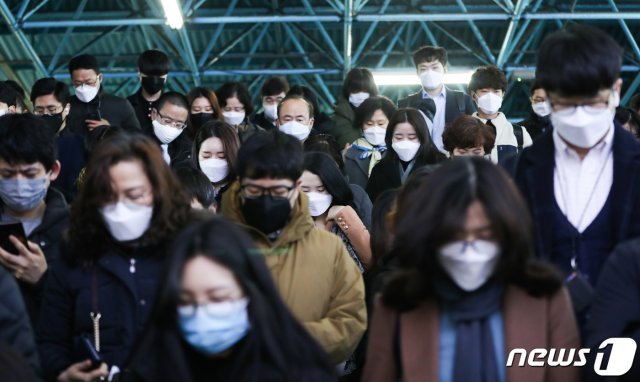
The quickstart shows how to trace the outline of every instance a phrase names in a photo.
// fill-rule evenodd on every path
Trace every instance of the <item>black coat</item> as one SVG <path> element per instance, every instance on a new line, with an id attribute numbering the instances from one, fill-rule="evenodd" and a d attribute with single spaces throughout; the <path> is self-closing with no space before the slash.
<path id="1" fill-rule="evenodd" d="M 127 98 L 133 109 L 136 117 L 142 130 L 146 133 L 153 131 L 152 125 L 152 121 L 150 116 L 151 108 L 157 108 L 157 100 L 152 102 L 147 101 L 142 95 L 142 90 L 140 89 L 139 91 L 132 95 Z"/>
<path id="2" fill-rule="evenodd" d="M 371 230 L 371 218 L 373 205 L 368 195 L 364 189 L 360 186 L 355 184 L 348 184 L 353 194 L 353 198 L 354 208 L 367 230 Z"/>
<path id="3" fill-rule="evenodd" d="M 387 190 L 399 188 L 402 184 L 400 168 L 400 161 L 395 157 L 386 156 L 385 158 L 376 164 L 372 171 L 371 175 L 367 184 L 366 191 L 372 203 L 374 203 L 378 196 Z M 415 161 L 414 165 L 407 177 L 415 170 L 427 164 L 419 156 Z"/>
<path id="4" fill-rule="evenodd" d="M 527 131 L 532 139 L 533 140 L 537 139 L 542 133 L 548 130 L 551 130 L 552 127 L 550 117 L 551 116 L 541 117 L 536 114 L 532 112 L 528 118 L 518 123 L 520 125 L 526 128 Z"/>
<path id="5" fill-rule="evenodd" d="M 476 107 L 470 96 L 462 92 L 446 88 L 445 115 L 445 125 L 448 125 L 460 115 L 463 114 L 471 115 L 476 111 Z M 422 101 L 423 90 L 422 89 L 418 92 L 410 95 L 398 101 L 398 108 L 405 108 L 410 107 L 417 108 L 418 104 Z"/>
<path id="6" fill-rule="evenodd" d="M 66 128 L 73 132 L 79 133 L 85 135 L 87 130 L 85 121 L 88 115 L 93 114 L 99 111 L 100 116 L 108 121 L 111 126 L 119 127 L 126 131 L 133 132 L 142 130 L 135 113 L 131 105 L 126 99 L 103 92 L 101 88 L 98 94 L 94 99 L 87 103 L 81 102 L 75 95 L 69 98 L 69 102 L 71 105 L 70 112 L 67 118 Z"/>
<path id="7" fill-rule="evenodd" d="M 269 120 L 265 117 L 264 112 L 262 112 L 254 115 L 251 119 L 251 123 L 255 126 L 261 128 L 266 131 L 271 131 L 277 129 L 276 125 L 274 124 Z"/>
<path id="8" fill-rule="evenodd" d="M 170 165 L 171 169 L 175 169 L 186 166 L 191 166 L 192 158 L 192 149 L 193 142 L 189 137 L 185 128 L 181 134 L 168 144 L 168 152 L 171 160 Z M 161 143 L 155 135 L 152 129 L 151 131 L 145 134 L 152 138 L 160 147 Z"/>
<path id="9" fill-rule="evenodd" d="M 56 139 L 58 159 L 61 165 L 59 175 L 56 180 L 52 182 L 52 186 L 61 192 L 69 204 L 74 199 L 77 192 L 77 179 L 85 164 L 85 136 L 78 133 L 72 133 L 66 127 Z"/>

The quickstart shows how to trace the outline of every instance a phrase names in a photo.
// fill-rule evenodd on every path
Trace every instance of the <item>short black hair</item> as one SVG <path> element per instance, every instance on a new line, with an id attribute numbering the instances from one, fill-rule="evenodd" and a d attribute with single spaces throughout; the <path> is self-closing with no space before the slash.
<path id="1" fill-rule="evenodd" d="M 382 96 L 375 96 L 367 98 L 355 111 L 355 116 L 353 126 L 356 129 L 362 129 L 365 122 L 369 120 L 377 110 L 382 110 L 389 121 L 392 116 L 397 110 L 394 103 L 386 97 Z"/>
<path id="2" fill-rule="evenodd" d="M 491 65 L 478 67 L 472 75 L 468 87 L 469 93 L 475 92 L 479 89 L 491 88 L 496 89 L 500 89 L 504 92 L 507 88 L 508 83 L 504 72 L 495 66 Z"/>
<path id="3" fill-rule="evenodd" d="M 261 97 L 269 96 L 273 96 L 282 93 L 286 94 L 289 90 L 289 85 L 285 77 L 279 76 L 274 76 L 276 77 L 271 77 L 266 80 L 263 85 L 261 89 Z"/>
<path id="4" fill-rule="evenodd" d="M 237 171 L 239 178 L 250 178 L 254 179 L 269 178 L 284 178 L 297 181 L 303 173 L 303 150 L 299 140 L 292 136 L 275 130 L 270 132 L 257 132 L 251 135 L 242 145 L 238 153 L 237 166 Z"/>
<path id="5" fill-rule="evenodd" d="M 16 103 L 16 107 L 18 107 L 22 109 L 22 110 L 26 110 L 27 106 L 25 102 L 25 91 L 21 85 L 17 82 L 13 80 L 6 80 L 5 83 L 11 87 L 17 94 Z"/>
<path id="6" fill-rule="evenodd" d="M 548 92 L 553 92 L 565 97 L 578 96 L 596 96 L 600 90 L 612 87 L 620 75 L 622 60 L 620 48 L 614 39 L 606 33 L 595 27 L 584 25 L 575 25 L 567 29 L 555 32 L 546 37 L 539 48 L 536 69 L 536 78 L 540 80 L 543 88 Z"/>
<path id="7" fill-rule="evenodd" d="M 169 103 L 185 109 L 186 111 L 190 110 L 188 101 L 184 95 L 178 92 L 173 92 L 169 92 L 163 93 L 157 102 L 157 106 L 156 110 L 161 110 L 165 104 L 165 103 Z"/>
<path id="8" fill-rule="evenodd" d="M 170 65 L 169 57 L 162 51 L 153 49 L 144 51 L 138 58 L 138 68 L 139 72 L 147 75 L 156 76 L 160 76 L 165 75 L 169 72 L 171 64 Z"/>
<path id="9" fill-rule="evenodd" d="M 424 46 L 416 50 L 413 54 L 413 58 L 414 66 L 417 68 L 419 64 L 427 62 L 438 61 L 444 66 L 446 67 L 448 62 L 448 55 L 446 49 L 441 47 L 433 46 Z"/>
<path id="10" fill-rule="evenodd" d="M 335 138 L 331 135 L 327 134 L 315 134 L 309 136 L 303 143 L 304 153 L 317 152 L 321 152 L 330 156 L 337 164 L 341 171 L 344 171 L 344 161 L 341 153 L 341 149 Z"/>
<path id="11" fill-rule="evenodd" d="M 0 158 L 12 165 L 23 163 L 30 164 L 40 162 L 48 172 L 50 171 L 57 157 L 57 148 L 55 134 L 52 130 L 48 128 L 47 123 L 41 118 L 29 113 L 22 114 L 10 114 L 0 117 Z"/>
<path id="12" fill-rule="evenodd" d="M 87 54 L 83 54 L 74 57 L 69 61 L 68 68 L 69 73 L 72 74 L 74 70 L 80 69 L 95 70 L 96 74 L 100 74 L 100 70 L 97 58 L 95 56 Z"/>
<path id="13" fill-rule="evenodd" d="M 175 172 L 178 179 L 191 199 L 195 199 L 206 209 L 210 208 L 212 205 L 216 205 L 215 192 L 213 186 L 207 176 L 199 170 L 189 166 L 182 166 L 175 170 Z"/>
<path id="14" fill-rule="evenodd" d="M 245 115 L 251 115 L 254 110 L 253 106 L 249 92 L 247 88 L 243 83 L 237 82 L 228 82 L 219 87 L 215 92 L 218 98 L 219 103 L 222 108 L 226 107 L 227 99 L 231 98 L 236 97 L 239 101 L 245 108 Z"/>
<path id="15" fill-rule="evenodd" d="M 296 95 L 301 96 L 309 102 L 313 108 L 313 110 L 309 115 L 313 116 L 316 120 L 320 112 L 318 101 L 317 97 L 314 91 L 310 88 L 306 86 L 302 85 L 295 85 L 288 91 L 285 98 L 291 95 L 292 96 Z"/>
<path id="16" fill-rule="evenodd" d="M 70 96 L 68 86 L 63 82 L 59 81 L 52 77 L 42 78 L 36 81 L 33 86 L 31 90 L 30 97 L 31 102 L 35 105 L 35 99 L 41 96 L 52 95 L 63 105 L 67 103 Z"/>
<path id="17" fill-rule="evenodd" d="M 9 106 L 16 106 L 19 95 L 13 87 L 5 82 L 0 82 L 0 102 L 7 104 Z"/>
<path id="18" fill-rule="evenodd" d="M 363 92 L 367 92 L 370 96 L 374 96 L 378 95 L 378 90 L 372 72 L 365 68 L 354 68 L 348 72 L 343 84 L 342 95 L 345 99 L 348 99 L 351 93 Z"/>
<path id="19" fill-rule="evenodd" d="M 544 89 L 539 79 L 535 79 L 531 86 L 530 91 L 530 95 L 533 96 L 534 92 L 539 89 Z"/>
<path id="20" fill-rule="evenodd" d="M 310 101 L 305 97 L 301 95 L 295 94 L 287 94 L 283 100 L 277 105 L 277 117 L 279 118 L 282 105 L 287 101 L 292 100 L 300 100 L 304 102 L 308 105 L 308 110 L 309 118 L 314 118 L 315 114 L 314 115 L 315 111 L 314 106 L 311 101 Z"/>
<path id="21" fill-rule="evenodd" d="M 354 198 L 353 193 L 347 181 L 343 175 L 335 161 L 327 154 L 319 152 L 309 152 L 304 155 L 304 170 L 308 171 L 318 176 L 326 190 L 334 198 L 331 205 L 350 206 L 355 209 Z"/>

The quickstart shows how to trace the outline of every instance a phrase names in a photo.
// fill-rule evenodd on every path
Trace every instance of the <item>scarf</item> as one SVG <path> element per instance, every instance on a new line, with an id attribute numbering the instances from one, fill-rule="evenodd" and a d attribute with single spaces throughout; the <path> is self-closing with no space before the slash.
<path id="1" fill-rule="evenodd" d="M 369 177 L 370 176 L 373 168 L 381 159 L 383 154 L 386 152 L 387 148 L 385 145 L 378 146 L 374 146 L 370 143 L 364 138 L 359 138 L 351 145 L 361 152 L 359 156 L 359 160 L 363 160 L 370 157 L 368 172 Z"/>

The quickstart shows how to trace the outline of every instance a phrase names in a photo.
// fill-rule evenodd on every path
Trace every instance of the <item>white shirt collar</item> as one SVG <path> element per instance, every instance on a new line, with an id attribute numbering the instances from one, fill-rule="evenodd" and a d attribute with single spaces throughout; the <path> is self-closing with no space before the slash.
<path id="1" fill-rule="evenodd" d="M 443 85 L 442 88 L 441 92 L 435 97 L 433 97 L 423 88 L 422 96 L 423 100 L 425 98 L 434 98 L 438 97 L 447 99 L 446 98 L 446 86 Z"/>

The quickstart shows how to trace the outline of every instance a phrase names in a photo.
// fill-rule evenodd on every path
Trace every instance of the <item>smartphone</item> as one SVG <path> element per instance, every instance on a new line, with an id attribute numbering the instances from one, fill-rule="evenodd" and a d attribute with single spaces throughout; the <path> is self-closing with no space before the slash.
<path id="1" fill-rule="evenodd" d="M 97 111 L 90 112 L 85 116 L 85 120 L 90 120 L 99 121 L 102 119 L 99 111 L 95 110 Z"/>
<path id="2" fill-rule="evenodd" d="M 101 356 L 95 348 L 91 339 L 88 336 L 84 335 L 81 338 L 81 342 L 82 348 L 84 353 L 83 356 L 91 360 L 92 369 L 98 368 L 104 362 Z"/>
<path id="3" fill-rule="evenodd" d="M 27 241 L 26 234 L 23 227 L 22 223 L 13 223 L 9 224 L 0 224 L 0 247 L 6 251 L 10 253 L 16 255 L 20 255 L 17 249 L 10 240 L 9 237 L 11 235 L 15 236 L 23 245 L 27 246 Z"/>

